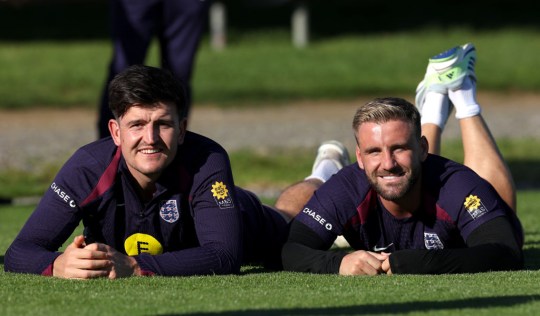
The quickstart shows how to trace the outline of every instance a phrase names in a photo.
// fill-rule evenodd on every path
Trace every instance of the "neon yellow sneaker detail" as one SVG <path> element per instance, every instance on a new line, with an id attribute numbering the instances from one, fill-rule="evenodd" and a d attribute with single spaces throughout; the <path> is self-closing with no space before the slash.
<path id="1" fill-rule="evenodd" d="M 460 88 L 464 80 L 468 75 L 472 80 L 476 81 L 476 76 L 474 70 L 476 59 L 476 51 L 473 44 L 468 43 L 461 46 L 457 46 L 443 52 L 430 58 L 424 79 L 417 85 L 415 102 L 417 107 L 421 111 L 425 98 L 426 92 L 431 91 L 447 94 L 449 90 L 456 90 Z"/>

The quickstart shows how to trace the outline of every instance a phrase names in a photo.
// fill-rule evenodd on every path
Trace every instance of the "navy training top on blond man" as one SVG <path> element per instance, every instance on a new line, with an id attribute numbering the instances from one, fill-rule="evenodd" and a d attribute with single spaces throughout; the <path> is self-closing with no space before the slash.
<path id="1" fill-rule="evenodd" d="M 369 182 L 364 171 L 355 163 L 345 167 L 317 190 L 292 224 L 289 240 L 285 246 L 283 254 L 284 267 L 288 270 L 322 273 L 338 273 L 342 258 L 348 253 L 342 251 L 326 252 L 338 235 L 343 235 L 354 250 L 392 253 L 390 260 L 393 273 L 427 273 L 476 272 L 501 269 L 516 269 L 522 265 L 521 248 L 523 244 L 523 230 L 515 213 L 500 197 L 492 186 L 468 167 L 436 155 L 429 155 L 422 165 L 422 196 L 421 207 L 409 218 L 395 218 L 381 203 L 378 195 Z M 473 259 L 470 252 L 459 251 L 482 245 L 472 252 L 479 257 Z M 437 252 L 419 252 L 414 250 L 427 251 L 449 250 L 457 251 Z M 510 257 L 509 261 L 503 262 L 500 257 Z M 501 255 L 508 250 L 509 256 Z"/>

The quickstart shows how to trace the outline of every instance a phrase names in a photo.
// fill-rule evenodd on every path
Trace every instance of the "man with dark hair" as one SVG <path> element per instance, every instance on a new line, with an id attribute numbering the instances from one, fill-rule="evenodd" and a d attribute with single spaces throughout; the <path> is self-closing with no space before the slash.
<path id="1" fill-rule="evenodd" d="M 311 176 L 288 190 L 297 194 L 281 209 L 302 210 L 293 220 L 288 240 L 282 252 L 283 264 L 286 270 L 320 273 L 338 273 L 343 275 L 408 273 L 419 274 L 464 273 L 518 269 L 522 267 L 523 230 L 516 215 L 515 190 L 511 175 L 481 115 L 476 98 L 474 66 L 476 59 L 475 46 L 468 44 L 453 48 L 430 59 L 425 78 L 417 88 L 417 103 L 422 115 L 411 103 L 399 98 L 386 98 L 376 99 L 359 108 L 353 120 L 353 127 L 357 143 L 356 152 L 357 163 L 341 168 L 348 155 L 344 147 L 338 142 L 323 143 Z M 441 134 L 451 109 L 450 100 L 453 104 L 461 127 L 465 157 L 464 166 L 439 156 Z M 343 236 L 354 251 L 330 251 L 329 249 L 338 236 Z"/>
<path id="2" fill-rule="evenodd" d="M 115 278 L 136 275 L 162 275 L 171 276 L 238 273 L 242 262 L 251 262 L 277 269 L 281 268 L 280 252 L 288 231 L 287 223 L 294 214 L 285 214 L 262 204 L 253 193 L 235 187 L 227 153 L 220 145 L 205 137 L 186 130 L 186 98 L 184 85 L 168 71 L 152 67 L 135 65 L 120 74 L 110 83 L 110 107 L 115 116 L 108 124 L 111 136 L 89 144 L 79 149 L 63 166 L 37 207 L 5 254 L 5 271 L 31 273 L 68 278 Z M 82 220 L 85 227 L 84 236 L 76 236 L 63 252 L 57 251 L 70 236 Z"/>

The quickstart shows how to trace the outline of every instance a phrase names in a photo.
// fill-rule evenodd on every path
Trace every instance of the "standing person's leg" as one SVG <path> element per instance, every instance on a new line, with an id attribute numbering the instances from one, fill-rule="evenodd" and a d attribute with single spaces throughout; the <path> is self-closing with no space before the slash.
<path id="1" fill-rule="evenodd" d="M 158 23 L 156 19 L 159 15 L 159 2 L 163 0 L 112 0 L 109 4 L 110 7 L 109 18 L 111 29 L 111 37 L 113 45 L 113 55 L 108 70 L 108 75 L 103 90 L 100 105 L 98 123 L 98 136 L 101 138 L 109 136 L 108 122 L 113 116 L 108 105 L 108 85 L 114 77 L 128 67 L 135 64 L 143 64 L 152 38 L 156 31 Z"/>
<path id="2" fill-rule="evenodd" d="M 186 116 L 188 116 L 192 101 L 191 77 L 196 55 L 202 35 L 206 27 L 208 19 L 208 12 L 211 1 L 176 0 L 174 1 L 164 1 L 163 20 L 163 26 L 159 33 L 159 39 L 161 50 L 161 54 L 162 68 L 169 69 L 182 80 L 185 82 L 187 89 L 186 93 L 188 97 L 186 111 Z"/>

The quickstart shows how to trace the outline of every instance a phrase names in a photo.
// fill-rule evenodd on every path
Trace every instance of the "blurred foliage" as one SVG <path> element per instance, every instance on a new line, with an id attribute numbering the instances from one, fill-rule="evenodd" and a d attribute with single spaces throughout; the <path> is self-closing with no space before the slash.
<path id="1" fill-rule="evenodd" d="M 384 34 L 390 32 L 412 31 L 427 28 L 438 28 L 442 30 L 459 27 L 477 30 L 495 30 L 503 28 L 540 28 L 538 16 L 540 1 L 524 1 L 494 0 L 489 2 L 456 0 L 446 4 L 423 0 L 410 1 L 346 0 L 329 1 L 323 0 L 305 0 L 310 12 L 310 28 L 313 39 L 358 34 Z M 76 40 L 108 38 L 108 0 L 5 0 L 0 2 L 0 40 Z M 227 27 L 233 39 L 235 34 L 271 29 L 286 29 L 290 27 L 291 13 L 295 5 L 302 1 L 270 0 L 223 0 L 227 11 Z M 442 5 L 452 7 L 446 11 Z"/>

